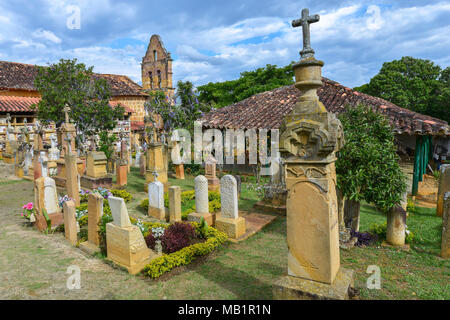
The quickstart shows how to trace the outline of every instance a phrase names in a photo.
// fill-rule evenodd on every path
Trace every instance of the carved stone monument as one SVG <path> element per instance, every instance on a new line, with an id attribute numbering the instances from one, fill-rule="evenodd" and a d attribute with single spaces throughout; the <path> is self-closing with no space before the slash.
<path id="1" fill-rule="evenodd" d="M 206 159 L 205 164 L 205 177 L 207 178 L 208 182 L 208 190 L 213 191 L 219 191 L 220 189 L 220 184 L 219 180 L 216 175 L 216 168 L 217 160 L 211 155 Z"/>
<path id="2" fill-rule="evenodd" d="M 54 180 L 49 177 L 40 177 L 34 181 L 35 207 L 35 214 L 36 218 L 35 225 L 38 230 L 42 231 L 47 229 L 47 221 L 45 215 L 47 215 L 52 227 L 57 226 L 64 223 L 63 215 L 59 206 L 58 202 L 56 185 Z"/>
<path id="3" fill-rule="evenodd" d="M 106 225 L 107 258 L 126 268 L 130 274 L 135 274 L 141 271 L 152 259 L 158 256 L 152 250 L 148 248 L 139 227 L 131 224 L 127 209 L 123 198 L 109 197 L 108 200 L 111 210 L 112 215 L 114 220 Z"/>
<path id="4" fill-rule="evenodd" d="M 106 156 L 104 152 L 98 151 L 91 151 L 87 153 L 86 162 L 86 174 L 81 177 L 81 187 L 92 190 L 97 188 L 102 187 L 110 189 L 112 186 L 112 178 L 107 172 L 107 160 Z"/>
<path id="5" fill-rule="evenodd" d="M 443 216 L 443 212 L 444 210 L 443 206 L 444 202 L 444 194 L 449 191 L 450 191 L 450 164 L 443 164 L 440 168 L 440 173 L 438 191 L 438 197 L 437 201 L 436 214 L 439 216 Z"/>
<path id="6" fill-rule="evenodd" d="M 302 59 L 293 66 L 296 80 L 295 87 L 303 92 L 290 114 L 285 117 L 281 126 L 280 151 L 285 163 L 285 179 L 288 192 L 287 201 L 288 274 L 275 282 L 273 289 L 274 299 L 348 299 L 350 290 L 353 285 L 353 271 L 340 267 L 339 232 L 336 192 L 335 153 L 343 144 L 343 132 L 341 124 L 334 114 L 328 112 L 318 98 L 316 90 L 321 86 L 321 68 L 324 62 L 314 59 L 314 50 L 310 48 L 309 24 L 320 20 L 318 15 L 309 16 L 308 9 L 303 9 L 301 19 L 292 22 L 293 27 L 302 26 L 304 47 L 301 53 Z"/>
<path id="7" fill-rule="evenodd" d="M 205 176 L 199 175 L 194 179 L 195 187 L 195 206 L 196 212 L 188 214 L 187 221 L 192 221 L 200 223 L 202 218 L 207 222 L 209 226 L 213 226 L 215 223 L 215 217 L 209 212 L 208 189 L 208 181 Z"/>

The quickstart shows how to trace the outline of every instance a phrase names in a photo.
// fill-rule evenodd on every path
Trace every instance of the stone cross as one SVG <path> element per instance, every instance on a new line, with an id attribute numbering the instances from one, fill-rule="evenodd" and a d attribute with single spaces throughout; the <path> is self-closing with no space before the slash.
<path id="1" fill-rule="evenodd" d="M 65 123 L 68 124 L 70 123 L 69 114 L 69 113 L 71 110 L 69 106 L 67 105 L 66 105 L 63 110 L 65 114 Z"/>
<path id="2" fill-rule="evenodd" d="M 306 58 L 313 57 L 315 51 L 311 48 L 310 43 L 310 23 L 314 23 L 319 21 L 320 17 L 318 14 L 309 16 L 309 10 L 305 8 L 302 10 L 301 15 L 302 15 L 301 19 L 293 20 L 291 25 L 295 28 L 301 26 L 303 30 L 303 49 L 300 53 L 302 58 Z"/>
<path id="3" fill-rule="evenodd" d="M 72 153 L 71 147 L 71 143 L 72 139 L 70 134 L 69 133 L 65 139 L 64 139 L 67 143 L 68 148 L 68 152 L 69 154 Z"/>

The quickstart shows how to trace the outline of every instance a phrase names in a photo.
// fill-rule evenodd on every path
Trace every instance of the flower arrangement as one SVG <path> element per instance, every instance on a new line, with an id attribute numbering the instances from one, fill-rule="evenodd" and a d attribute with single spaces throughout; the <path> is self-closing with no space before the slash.
<path id="1" fill-rule="evenodd" d="M 26 204 L 22 207 L 23 211 L 22 210 L 21 216 L 24 217 L 29 220 L 33 220 L 34 216 L 34 206 L 32 202 L 28 202 L 30 203 Z M 33 219 L 32 217 L 33 215 Z"/>
<path id="2" fill-rule="evenodd" d="M 99 188 L 93 190 L 93 192 L 96 192 L 100 194 L 104 199 L 109 199 L 107 198 L 114 195 L 110 192 L 110 190 L 109 189 L 101 187 L 97 187 Z"/>

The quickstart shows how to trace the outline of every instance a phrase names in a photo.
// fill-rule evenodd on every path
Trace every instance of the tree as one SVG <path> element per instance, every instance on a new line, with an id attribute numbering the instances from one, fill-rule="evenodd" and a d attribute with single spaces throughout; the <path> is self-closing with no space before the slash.
<path id="1" fill-rule="evenodd" d="M 402 195 L 406 189 L 405 177 L 400 168 L 394 142 L 394 135 L 388 121 L 382 114 L 375 112 L 368 106 L 360 105 L 356 107 L 347 106 L 346 111 L 339 116 L 343 126 L 345 139 L 345 145 L 338 153 L 338 159 L 336 163 L 337 186 L 356 211 L 351 215 L 359 217 L 359 204 L 362 200 L 374 204 L 385 213 L 395 205 L 400 203 Z"/>
<path id="2" fill-rule="evenodd" d="M 441 119 L 450 122 L 449 88 L 449 68 L 442 70 L 440 66 L 436 65 L 431 61 L 406 56 L 398 60 L 394 60 L 390 62 L 385 62 L 377 75 L 372 78 L 369 83 L 355 88 L 355 90 L 385 99 L 404 108 Z"/>
<path id="3" fill-rule="evenodd" d="M 280 87 L 294 83 L 293 79 L 294 75 L 292 67 L 293 63 L 284 67 L 278 67 L 274 65 L 267 64 L 265 68 L 259 68 L 253 71 L 242 72 L 239 79 L 229 81 L 213 83 L 211 82 L 205 85 L 198 87 L 199 93 L 199 100 L 205 103 L 209 103 L 218 108 L 232 104 L 245 99 L 258 93 L 271 90 Z"/>
<path id="4" fill-rule="evenodd" d="M 162 91 L 149 92 L 150 97 L 144 106 L 152 113 L 160 115 L 164 123 L 164 130 L 170 132 L 174 129 L 181 128 L 189 130 L 193 135 L 194 121 L 202 117 L 205 112 L 209 112 L 211 108 L 208 104 L 200 102 L 194 88 L 193 84 L 188 81 L 178 81 L 177 86 L 176 96 L 180 102 L 178 104 L 172 103 L 169 100 Z"/>
<path id="5" fill-rule="evenodd" d="M 123 118 L 124 111 L 123 107 L 119 106 L 113 108 L 108 104 L 111 97 L 109 86 L 105 79 L 97 78 L 93 77 L 93 67 L 88 68 L 82 63 L 77 63 L 77 59 L 69 60 L 62 59 L 56 64 L 52 64 L 47 67 L 36 66 L 38 71 L 35 80 L 35 85 L 42 97 L 39 103 L 36 105 L 38 118 L 45 123 L 54 122 L 58 128 L 64 121 L 64 106 L 69 106 L 71 110 L 69 115 L 76 126 L 77 130 L 88 136 L 115 128 L 118 119 Z"/>

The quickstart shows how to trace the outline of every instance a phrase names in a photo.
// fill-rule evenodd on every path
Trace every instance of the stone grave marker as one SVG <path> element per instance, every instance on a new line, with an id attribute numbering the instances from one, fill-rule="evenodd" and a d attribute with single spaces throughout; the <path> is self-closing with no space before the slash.
<path id="1" fill-rule="evenodd" d="M 209 211 L 208 188 L 208 181 L 206 177 L 202 175 L 198 175 L 194 180 L 195 188 L 195 202 L 196 212 L 188 214 L 188 221 L 192 221 L 200 223 L 202 216 L 209 226 L 213 226 L 215 221 L 214 217 Z"/>

